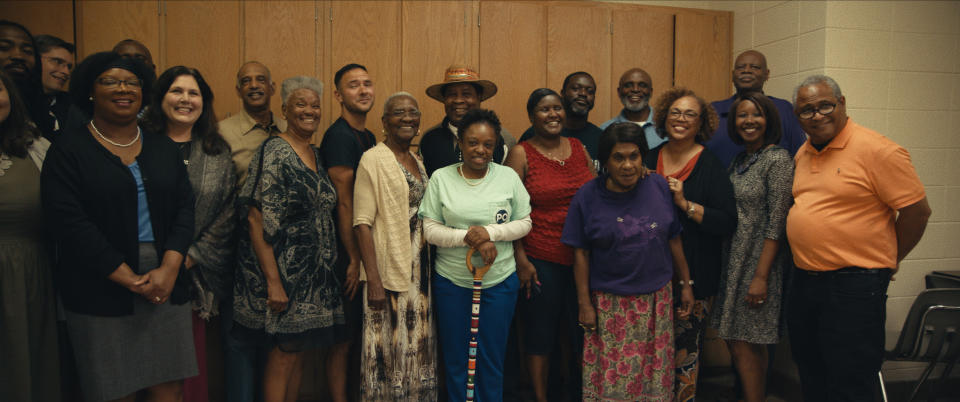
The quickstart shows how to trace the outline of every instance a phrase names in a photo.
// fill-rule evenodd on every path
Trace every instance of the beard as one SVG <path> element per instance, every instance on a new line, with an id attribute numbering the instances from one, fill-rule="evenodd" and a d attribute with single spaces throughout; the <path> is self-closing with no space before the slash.
<path id="1" fill-rule="evenodd" d="M 630 101 L 628 96 L 622 96 L 620 99 L 625 109 L 631 112 L 639 112 L 648 107 L 650 96 L 642 97 L 640 101 L 634 102 Z"/>
<path id="2" fill-rule="evenodd" d="M 580 117 L 584 117 L 588 116 L 592 108 L 593 105 L 583 106 L 575 102 L 571 102 L 566 105 L 566 110 L 568 114 Z"/>

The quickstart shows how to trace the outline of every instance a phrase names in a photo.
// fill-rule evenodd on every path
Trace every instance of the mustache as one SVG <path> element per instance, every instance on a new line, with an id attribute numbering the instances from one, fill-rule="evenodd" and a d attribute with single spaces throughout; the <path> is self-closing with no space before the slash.
<path id="1" fill-rule="evenodd" d="M 29 71 L 30 71 L 30 68 L 25 63 L 18 61 L 10 61 L 10 62 L 3 66 L 3 68 L 7 70 L 11 69 L 15 67 L 19 67 L 24 70 Z"/>

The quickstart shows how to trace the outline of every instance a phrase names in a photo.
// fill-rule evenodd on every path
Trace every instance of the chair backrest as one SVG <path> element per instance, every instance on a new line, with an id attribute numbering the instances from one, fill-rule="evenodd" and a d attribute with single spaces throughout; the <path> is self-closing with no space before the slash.
<path id="1" fill-rule="evenodd" d="M 941 288 L 960 288 L 960 278 L 955 277 L 951 276 L 940 275 L 935 273 L 932 273 L 925 276 L 925 283 L 927 289 Z"/>
<path id="2" fill-rule="evenodd" d="M 930 306 L 924 316 L 922 323 L 923 334 L 919 337 L 916 352 L 919 361 L 953 361 L 960 353 L 960 306 Z"/>
<path id="3" fill-rule="evenodd" d="M 950 328 L 949 321 L 943 323 L 948 325 L 938 329 L 930 327 L 931 325 L 941 323 L 940 316 L 950 317 L 952 310 L 946 309 L 942 312 L 932 313 L 931 306 L 943 306 L 960 308 L 960 288 L 941 288 L 939 289 L 929 289 L 920 293 L 915 300 L 905 321 L 896 345 L 891 352 L 896 358 L 914 360 L 922 351 L 920 346 L 924 346 L 923 338 L 925 334 L 936 334 L 939 329 L 946 331 Z M 952 327 L 956 330 L 960 329 L 960 320 L 953 319 Z M 954 317 L 960 316 L 960 312 L 955 312 Z M 927 323 L 923 320 L 927 316 Z"/>

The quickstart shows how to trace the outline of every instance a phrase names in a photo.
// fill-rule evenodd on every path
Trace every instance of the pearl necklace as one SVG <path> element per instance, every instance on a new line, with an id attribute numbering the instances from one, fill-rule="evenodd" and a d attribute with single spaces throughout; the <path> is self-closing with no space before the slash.
<path id="1" fill-rule="evenodd" d="M 470 179 L 466 178 L 462 171 L 462 162 L 461 165 L 457 167 L 458 172 L 463 179 L 465 183 L 469 185 L 470 186 L 476 186 L 482 184 L 488 171 L 489 171 L 489 166 L 488 168 L 484 173 L 484 174 L 481 178 L 477 179 Z M 476 180 L 473 182 L 469 181 L 471 180 Z"/>
<path id="2" fill-rule="evenodd" d="M 93 120 L 91 120 L 90 123 L 91 126 L 99 137 L 108 143 L 118 147 L 129 147 L 135 144 L 140 138 L 141 134 L 141 130 L 139 126 L 137 126 L 137 133 L 134 139 L 130 142 L 126 144 L 121 144 L 113 141 L 104 136 L 100 131 L 94 124 Z"/>

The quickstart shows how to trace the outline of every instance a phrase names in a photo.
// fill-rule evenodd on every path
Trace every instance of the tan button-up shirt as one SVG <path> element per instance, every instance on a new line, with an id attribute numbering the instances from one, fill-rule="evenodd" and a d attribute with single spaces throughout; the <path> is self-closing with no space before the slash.
<path id="1" fill-rule="evenodd" d="M 244 109 L 240 112 L 219 122 L 220 133 L 230 146 L 232 150 L 232 158 L 238 179 L 238 187 L 242 187 L 245 182 L 250 161 L 255 151 L 269 135 L 275 135 L 284 132 L 286 128 L 286 121 L 271 117 L 272 122 L 269 127 L 264 127 L 258 124 Z"/>

